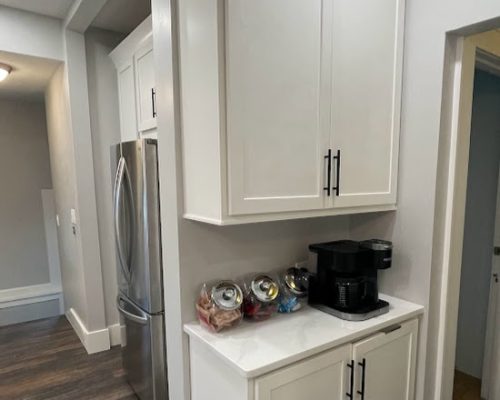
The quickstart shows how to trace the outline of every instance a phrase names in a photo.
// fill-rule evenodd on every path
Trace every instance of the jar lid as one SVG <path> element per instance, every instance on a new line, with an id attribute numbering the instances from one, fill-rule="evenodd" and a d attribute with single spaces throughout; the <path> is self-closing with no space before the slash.
<path id="1" fill-rule="evenodd" d="M 294 294 L 298 296 L 303 296 L 307 294 L 308 290 L 308 275 L 306 270 L 295 267 L 291 267 L 285 271 L 283 279 L 286 285 L 290 290 Z"/>
<path id="2" fill-rule="evenodd" d="M 242 305 L 243 300 L 243 296 L 241 288 L 233 281 L 221 281 L 213 286 L 211 292 L 211 298 L 214 304 L 220 308 L 224 310 L 234 310 L 238 308 Z"/>
<path id="3" fill-rule="evenodd" d="M 267 275 L 258 275 L 252 280 L 251 285 L 251 289 L 255 296 L 262 302 L 270 302 L 276 299 L 279 293 L 279 287 L 275 280 Z"/>

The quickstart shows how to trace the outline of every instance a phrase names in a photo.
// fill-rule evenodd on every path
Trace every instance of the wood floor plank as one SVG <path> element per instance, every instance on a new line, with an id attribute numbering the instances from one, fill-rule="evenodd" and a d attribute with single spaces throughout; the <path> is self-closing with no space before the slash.
<path id="1" fill-rule="evenodd" d="M 480 391 L 481 393 L 481 380 L 466 374 L 455 369 L 453 400 L 481 400 Z"/>
<path id="2" fill-rule="evenodd" d="M 65 317 L 59 317 L 4 327 L 0 328 L 0 400 L 138 400 L 126 381 L 122 366 L 120 348 L 116 347 L 108 351 L 92 355 L 88 355 Z"/>

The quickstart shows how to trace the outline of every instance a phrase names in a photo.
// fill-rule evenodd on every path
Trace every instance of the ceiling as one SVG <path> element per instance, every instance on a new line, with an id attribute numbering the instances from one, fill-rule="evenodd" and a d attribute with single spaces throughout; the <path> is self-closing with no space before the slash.
<path id="1" fill-rule="evenodd" d="M 74 2 L 74 0 L 0 0 L 0 5 L 9 6 L 7 7 L 15 8 L 55 18 L 64 19 L 68 13 L 69 10 Z"/>
<path id="2" fill-rule="evenodd" d="M 108 0 L 95 19 L 90 26 L 109 30 L 125 34 L 132 32 L 147 16 L 151 14 L 151 5 L 149 0 Z"/>
<path id="3" fill-rule="evenodd" d="M 9 76 L 5 80 L 0 83 L 0 98 L 12 98 L 43 99 L 45 89 L 52 76 L 60 64 L 58 61 L 29 56 L 0 51 L 0 62 L 10 65 L 13 69 Z"/>
<path id="4" fill-rule="evenodd" d="M 151 12 L 151 5 L 149 0 L 108 0 L 91 25 L 98 28 L 105 29 L 125 34 L 129 33 L 143 21 Z M 0 0 L 0 5 L 2 5 L 64 20 L 75 0 Z"/>

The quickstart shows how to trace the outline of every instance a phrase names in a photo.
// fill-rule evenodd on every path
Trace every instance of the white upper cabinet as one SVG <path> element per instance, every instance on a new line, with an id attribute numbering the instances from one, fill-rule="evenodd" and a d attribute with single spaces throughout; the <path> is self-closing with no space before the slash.
<path id="1" fill-rule="evenodd" d="M 327 352 L 323 354 L 281 369 L 277 371 L 256 379 L 255 384 L 255 400 L 303 400 L 307 399 L 322 400 L 342 400 L 346 398 L 348 378 L 350 373 L 347 367 L 351 359 L 351 344 Z"/>
<path id="2" fill-rule="evenodd" d="M 129 61 L 131 62 L 120 65 L 117 69 L 119 108 L 121 135 L 121 141 L 129 141 L 136 140 L 138 135 L 137 130 L 136 107 L 136 103 L 134 79 L 134 68 L 132 60 Z"/>
<path id="3" fill-rule="evenodd" d="M 402 0 L 229 0 L 183 0 L 179 5 L 179 57 L 182 141 L 185 205 L 185 217 L 215 224 L 230 224 L 395 209 L 396 196 L 404 9 Z"/>
<path id="4" fill-rule="evenodd" d="M 154 74 L 152 28 L 151 17 L 148 17 L 109 54 L 117 69 L 117 75 L 119 91 L 120 118 L 121 128 L 121 141 L 135 140 L 143 136 L 154 137 L 156 132 L 155 78 Z"/>
<path id="5" fill-rule="evenodd" d="M 150 36 L 145 45 L 135 52 L 134 57 L 136 89 L 138 126 L 139 131 L 143 132 L 156 128 L 156 103 L 155 80 L 154 70 L 153 45 L 152 36 Z"/>
<path id="6" fill-rule="evenodd" d="M 328 121 L 329 110 L 325 101 L 329 94 L 329 87 L 323 83 L 327 64 L 321 55 L 328 49 L 322 48 L 325 43 L 322 37 L 324 12 L 322 0 L 305 1 L 301 0 L 253 0 L 232 0 L 227 2 L 226 14 L 227 56 L 226 60 L 227 104 L 227 140 L 229 207 L 229 214 L 248 214 L 319 209 L 324 207 L 323 182 L 324 165 L 322 152 L 328 143 L 329 134 Z"/>
<path id="7" fill-rule="evenodd" d="M 335 154 L 340 150 L 339 195 L 332 197 L 334 207 L 348 207 L 396 203 L 397 168 L 399 140 L 400 118 L 404 7 L 403 0 L 334 0 L 333 23 L 333 44 L 331 124 L 332 149 Z"/>

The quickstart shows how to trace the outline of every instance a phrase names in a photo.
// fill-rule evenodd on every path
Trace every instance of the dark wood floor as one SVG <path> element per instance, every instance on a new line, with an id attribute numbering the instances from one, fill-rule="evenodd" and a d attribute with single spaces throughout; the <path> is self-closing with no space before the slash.
<path id="1" fill-rule="evenodd" d="M 456 370 L 455 371 L 453 399 L 454 400 L 481 400 L 480 391 L 481 393 L 481 380 L 474 377 L 468 375 L 460 371 Z"/>
<path id="2" fill-rule="evenodd" d="M 133 400 L 137 399 L 126 382 L 121 365 L 120 348 L 116 347 L 111 350 L 93 355 L 88 355 L 65 317 L 60 317 L 9 326 L 0 328 L 0 400 Z"/>

